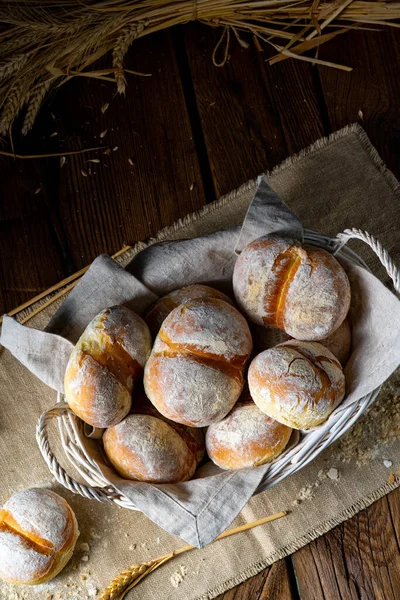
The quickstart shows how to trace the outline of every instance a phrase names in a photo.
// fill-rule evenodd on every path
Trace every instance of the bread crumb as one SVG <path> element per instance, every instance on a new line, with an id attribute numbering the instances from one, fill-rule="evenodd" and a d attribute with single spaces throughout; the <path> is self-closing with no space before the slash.
<path id="1" fill-rule="evenodd" d="M 89 560 L 89 556 L 87 555 L 85 555 L 81 557 L 81 561 L 86 562 Z"/>
<path id="2" fill-rule="evenodd" d="M 386 468 L 390 468 L 392 465 L 393 464 L 391 460 L 384 460 L 383 463 Z"/>
<path id="3" fill-rule="evenodd" d="M 304 500 L 307 500 L 313 498 L 315 494 L 314 489 L 315 488 L 319 486 L 319 482 L 317 482 L 312 484 L 308 484 L 299 490 L 299 492 L 296 498 L 293 502 L 293 505 L 297 505 L 301 504 Z"/>
<path id="4" fill-rule="evenodd" d="M 86 542 L 82 542 L 79 547 L 81 551 L 88 552 L 89 552 L 90 548 L 88 543 Z"/>
<path id="5" fill-rule="evenodd" d="M 129 550 L 135 550 L 137 545 L 136 544 L 132 544 L 129 546 Z"/>
<path id="6" fill-rule="evenodd" d="M 329 470 L 326 474 L 328 478 L 335 481 L 339 481 L 340 477 L 340 473 L 337 468 L 333 467 L 329 469 Z"/>
<path id="7" fill-rule="evenodd" d="M 170 579 L 172 586 L 176 588 L 183 582 L 185 577 L 188 572 L 188 568 L 183 565 L 179 565 L 179 571 L 174 572 L 171 576 Z"/>
<path id="8" fill-rule="evenodd" d="M 157 537 L 156 542 L 158 544 L 160 544 L 160 537 Z"/>
<path id="9" fill-rule="evenodd" d="M 393 484 L 395 480 L 395 476 L 394 473 L 390 473 L 390 474 L 388 478 L 388 482 L 389 484 Z"/>

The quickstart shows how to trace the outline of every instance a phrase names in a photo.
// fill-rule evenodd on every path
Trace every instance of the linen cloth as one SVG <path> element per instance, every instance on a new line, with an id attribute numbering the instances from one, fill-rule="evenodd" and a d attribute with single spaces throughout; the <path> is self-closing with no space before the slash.
<path id="1" fill-rule="evenodd" d="M 314 213 L 312 226 L 331 235 L 349 225 L 365 228 L 378 235 L 395 258 L 399 258 L 398 241 L 393 233 L 399 221 L 398 184 L 382 165 L 360 130 L 353 127 L 326 142 L 321 142 L 295 160 L 291 160 L 271 174 L 270 182 L 300 217 L 307 204 Z M 307 542 L 396 486 L 397 482 L 386 484 L 387 470 L 381 463 L 372 462 L 367 473 L 360 473 L 356 465 L 342 466 L 340 481 L 326 481 L 305 510 L 299 504 L 284 520 L 211 546 L 199 554 L 208 564 L 206 571 L 194 568 L 200 558 L 185 557 L 185 564 L 192 565 L 195 576 L 189 570 L 181 585 L 176 589 L 169 581 L 173 565 L 141 584 L 139 596 L 132 592 L 131 597 L 150 598 L 156 588 L 165 590 L 165 597 L 186 598 L 211 597 L 256 572 L 264 566 Z M 131 562 L 146 559 L 180 545 L 179 541 L 159 530 L 142 515 L 113 507 L 99 505 L 73 496 L 71 501 L 83 523 L 85 538 L 92 540 L 90 557 L 95 585 L 99 587 L 120 569 Z M 20 412 L 33 423 L 40 411 L 53 403 L 54 393 L 21 367 L 5 350 L 1 359 L 0 374 L 5 393 L 1 403 L 3 429 L 0 444 L 4 499 L 17 488 L 41 483 L 46 470 L 32 439 L 18 439 Z M 160 237 L 188 237 L 241 223 L 256 185 L 251 184 L 224 199 L 185 226 L 179 226 L 163 233 Z M 320 457 L 304 470 L 250 501 L 242 513 L 241 519 L 249 520 L 271 512 L 291 507 L 298 491 L 315 480 L 318 467 L 336 456 L 329 448 L 324 454 L 332 458 Z M 36 327 L 44 327 L 54 309 L 47 309 L 31 323 Z M 72 575 L 76 560 L 54 585 L 60 586 Z M 329 207 L 318 206 L 322 188 L 324 200 L 331 206 L 331 222 L 328 230 Z M 342 196 L 345 191 L 351 202 L 348 211 L 353 215 L 344 221 L 346 204 Z M 27 451 L 37 458 L 25 469 Z M 328 177 L 334 164 L 336 188 Z M 134 539 L 138 552 L 129 551 L 128 542 Z M 394 453 L 399 451 L 397 443 L 390 456 L 395 465 Z M 14 471 L 17 464 L 21 470 L 16 480 Z M 223 573 L 216 567 L 223 562 L 226 566 Z M 121 542 L 127 532 L 127 550 Z M 88 588 L 88 584 L 82 584 L 81 595 Z M 112 524 L 101 529 L 109 518 Z M 105 545 L 113 547 L 111 552 L 105 551 Z M 376 261 L 371 260 L 371 268 L 376 267 Z M 337 203 L 341 204 L 342 210 L 337 210 Z M 13 456 L 12 466 L 7 458 Z M 379 197 L 379 208 L 374 202 Z"/>

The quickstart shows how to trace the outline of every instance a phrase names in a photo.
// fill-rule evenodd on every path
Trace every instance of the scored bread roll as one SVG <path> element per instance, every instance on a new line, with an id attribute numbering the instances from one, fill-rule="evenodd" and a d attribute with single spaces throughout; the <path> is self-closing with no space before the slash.
<path id="1" fill-rule="evenodd" d="M 291 340 L 265 351 L 256 356 L 249 367 L 248 378 L 250 393 L 257 406 L 267 415 L 290 427 L 297 429 L 308 429 L 323 423 L 343 399 L 345 391 L 345 381 L 343 371 L 339 362 L 329 350 L 317 342 L 304 342 Z"/>
<path id="2" fill-rule="evenodd" d="M 158 416 L 154 408 L 155 414 L 130 414 L 121 422 L 105 431 L 103 438 L 104 449 L 109 460 L 119 474 L 126 479 L 156 483 L 176 483 L 190 479 L 204 454 L 204 439 L 189 428 L 169 421 L 162 416 Z M 148 413 L 153 412 L 148 409 Z"/>
<path id="3" fill-rule="evenodd" d="M 171 292 L 157 301 L 147 312 L 144 318 L 154 338 L 156 337 L 163 322 L 172 310 L 180 305 L 199 298 L 217 298 L 232 304 L 231 299 L 221 292 L 209 286 L 201 284 L 192 284 Z"/>
<path id="4" fill-rule="evenodd" d="M 261 325 L 280 328 L 292 337 L 301 340 L 320 340 L 326 338 L 338 328 L 347 315 L 350 304 L 350 286 L 346 273 L 335 257 L 324 250 L 313 246 L 301 245 L 298 241 L 274 237 L 262 237 L 247 245 L 236 261 L 233 276 L 233 287 L 236 300 L 240 309 L 254 322 Z"/>
<path id="5" fill-rule="evenodd" d="M 208 427 L 206 434 L 206 447 L 208 455 L 212 461 L 222 469 L 242 469 L 261 465 L 274 459 L 284 450 L 291 436 L 292 429 L 267 416 L 252 402 L 238 402 L 224 419 Z"/>
<path id="6" fill-rule="evenodd" d="M 66 399 L 71 409 L 84 421 L 93 427 L 104 428 L 114 425 L 123 419 L 129 411 L 133 386 L 143 372 L 144 367 L 151 350 L 151 335 L 147 325 L 139 316 L 124 306 L 115 306 L 101 311 L 88 325 L 75 346 L 67 366 L 64 384 Z"/>
<path id="7" fill-rule="evenodd" d="M 153 350 L 145 368 L 144 383 L 146 394 L 161 414 L 174 421 L 194 427 L 203 427 L 222 419 L 231 409 L 239 397 L 244 384 L 243 371 L 252 349 L 252 339 L 247 322 L 237 310 L 222 300 L 209 298 L 193 300 L 174 309 L 165 320 L 156 339 Z"/>
<path id="8" fill-rule="evenodd" d="M 76 518 L 71 508 L 65 500 L 55 493 L 47 489 L 34 488 L 15 493 L 6 503 L 0 513 L 0 577 L 9 583 L 16 584 L 36 585 L 48 581 L 57 575 L 67 563 L 71 557 L 79 534 Z"/>
<path id="9" fill-rule="evenodd" d="M 344 368 L 349 357 L 351 348 L 351 330 L 348 318 L 346 318 L 340 326 L 328 337 L 322 340 L 317 341 L 327 348 L 339 361 Z M 253 325 L 254 331 L 253 336 L 255 352 L 259 353 L 291 339 L 284 331 L 274 328 Z"/>

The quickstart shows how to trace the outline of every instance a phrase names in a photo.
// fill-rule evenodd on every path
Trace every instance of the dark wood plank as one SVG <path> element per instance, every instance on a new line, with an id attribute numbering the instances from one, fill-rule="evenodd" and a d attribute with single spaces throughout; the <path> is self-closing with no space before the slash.
<path id="1" fill-rule="evenodd" d="M 312 68 L 304 63 L 288 61 L 270 68 L 265 62 L 270 53 L 257 51 L 252 44 L 249 49 L 242 49 L 235 39 L 231 40 L 229 62 L 222 68 L 215 67 L 212 62 L 212 53 L 221 33 L 221 29 L 215 30 L 196 24 L 190 24 L 185 29 L 186 48 L 200 117 L 217 196 L 236 188 L 247 180 L 272 167 L 289 155 L 308 145 L 323 135 L 323 129 L 317 95 L 315 91 Z"/>
<path id="2" fill-rule="evenodd" d="M 398 107 L 400 88 L 400 47 L 398 41 L 398 30 L 387 29 L 381 31 L 365 33 L 354 31 L 338 37 L 328 44 L 321 46 L 320 57 L 325 60 L 332 60 L 353 67 L 353 71 L 349 73 L 325 67 L 318 68 L 324 97 L 331 126 L 335 130 L 358 120 L 366 130 L 371 140 L 386 163 L 399 177 L 400 167 L 398 158 L 400 154 L 400 117 Z"/>
<path id="3" fill-rule="evenodd" d="M 357 600 L 398 600 L 400 596 L 400 563 L 398 522 L 395 521 L 399 514 L 400 498 L 400 491 L 396 490 L 390 496 L 380 499 L 370 507 L 297 552 L 293 556 L 296 575 L 302 600 Z"/>
<path id="4" fill-rule="evenodd" d="M 281 560 L 266 569 L 257 575 L 249 579 L 239 586 L 219 596 L 217 600 L 288 600 L 293 600 L 297 597 L 292 593 L 287 564 L 286 560 Z"/>
<path id="5" fill-rule="evenodd" d="M 119 148 L 107 156 L 102 151 L 68 158 L 61 170 L 59 158 L 40 161 L 2 161 L 0 187 L 2 202 L 0 227 L 5 233 L 0 242 L 0 280 L 2 311 L 9 309 L 55 283 L 61 278 L 91 262 L 95 256 L 103 252 L 113 253 L 125 244 L 148 238 L 160 229 L 204 204 L 204 193 L 200 171 L 171 34 L 163 32 L 137 42 L 128 55 L 126 63 L 127 68 L 153 74 L 147 78 L 130 76 L 126 97 L 116 96 L 114 85 L 78 77 L 60 89 L 41 111 L 48 121 L 45 131 L 40 122 L 26 139 L 15 137 L 16 147 L 20 153 L 73 150 L 97 146 Z M 110 107 L 103 113 L 101 109 L 107 102 Z M 59 134 L 53 138 L 48 137 L 54 130 Z M 101 163 L 87 162 L 93 158 Z M 40 186 L 42 192 L 34 194 Z M 99 135 L 108 129 L 103 138 Z"/>
<path id="6" fill-rule="evenodd" d="M 66 264 L 60 243 L 59 233 L 51 216 L 51 208 L 49 204 L 49 191 L 53 187 L 49 169 L 50 163 L 46 160 L 16 160 L 0 157 L 0 312 L 2 313 L 27 300 L 65 276 L 67 271 Z M 49 137 L 54 128 L 54 123 L 49 112 L 43 111 L 38 120 L 38 127 L 34 135 L 26 139 L 14 133 L 15 146 L 25 154 L 33 154 L 59 151 L 56 139 Z"/>

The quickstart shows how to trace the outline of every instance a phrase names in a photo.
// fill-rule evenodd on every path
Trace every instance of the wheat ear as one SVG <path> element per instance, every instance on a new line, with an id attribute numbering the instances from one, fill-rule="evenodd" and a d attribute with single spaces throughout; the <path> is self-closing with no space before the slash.
<path id="1" fill-rule="evenodd" d="M 25 135 L 32 129 L 33 125 L 38 113 L 43 100 L 50 87 L 53 82 L 54 78 L 51 78 L 44 82 L 45 83 L 40 83 L 35 89 L 31 95 L 26 113 L 23 124 L 22 130 L 22 134 Z"/>
<path id="2" fill-rule="evenodd" d="M 29 99 L 29 93 L 25 85 L 20 82 L 12 87 L 5 100 L 2 108 L 0 122 L 0 135 L 7 135 L 15 119 L 20 111 Z"/>
<path id="3" fill-rule="evenodd" d="M 119 94 L 125 94 L 127 84 L 123 67 L 123 61 L 130 46 L 139 34 L 144 30 L 145 24 L 143 23 L 138 23 L 136 24 L 131 24 L 123 29 L 121 34 L 117 40 L 113 52 L 113 64 L 117 86 L 117 90 Z"/>

